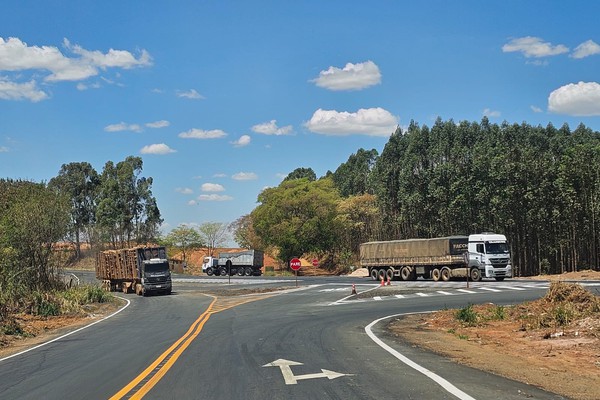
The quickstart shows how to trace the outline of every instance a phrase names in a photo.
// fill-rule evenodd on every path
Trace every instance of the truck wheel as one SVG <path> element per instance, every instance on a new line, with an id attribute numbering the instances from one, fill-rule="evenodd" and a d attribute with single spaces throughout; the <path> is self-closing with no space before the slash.
<path id="1" fill-rule="evenodd" d="M 214 273 L 215 272 L 213 267 L 209 267 L 206 269 L 206 273 L 208 276 L 212 276 Z"/>
<path id="2" fill-rule="evenodd" d="M 244 276 L 245 272 L 244 268 L 243 267 L 239 267 L 237 270 L 237 275 L 240 276 Z"/>
<path id="3" fill-rule="evenodd" d="M 142 285 L 138 283 L 138 284 L 135 285 L 135 293 L 139 296 L 141 296 L 143 293 L 143 289 Z"/>
<path id="4" fill-rule="evenodd" d="M 431 271 L 431 276 L 434 281 L 439 281 L 441 276 L 440 270 L 436 268 Z"/>
<path id="5" fill-rule="evenodd" d="M 412 273 L 413 271 L 411 267 L 403 267 L 401 270 L 401 278 L 404 282 L 405 281 L 411 280 Z"/>
<path id="6" fill-rule="evenodd" d="M 244 270 L 245 276 L 252 276 L 253 274 L 253 269 L 250 267 L 246 267 Z"/>
<path id="7" fill-rule="evenodd" d="M 482 279 L 481 272 L 478 267 L 475 267 L 470 270 L 470 279 L 475 282 L 477 282 L 481 280 Z"/>
<path id="8" fill-rule="evenodd" d="M 441 277 L 442 281 L 446 282 L 450 280 L 451 275 L 450 274 L 450 270 L 447 268 L 443 268 L 441 271 Z"/>
<path id="9" fill-rule="evenodd" d="M 220 266 L 219 271 L 220 276 L 227 276 L 228 272 L 226 267 L 221 267 Z"/>
<path id="10" fill-rule="evenodd" d="M 372 279 L 376 281 L 377 279 L 378 281 L 378 276 L 379 274 L 377 269 L 372 269 L 370 275 Z"/>
<path id="11" fill-rule="evenodd" d="M 378 280 L 380 280 L 385 279 L 386 275 L 386 269 L 380 269 L 378 275 Z"/>

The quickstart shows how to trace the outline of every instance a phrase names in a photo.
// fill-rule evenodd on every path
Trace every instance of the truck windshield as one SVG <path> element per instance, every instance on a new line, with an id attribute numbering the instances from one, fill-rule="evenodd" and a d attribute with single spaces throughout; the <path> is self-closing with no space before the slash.
<path id="1" fill-rule="evenodd" d="M 164 263 L 158 263 L 154 264 L 146 264 L 145 267 L 145 272 L 148 273 L 155 273 L 164 272 L 168 270 L 169 270 L 169 268 L 168 264 Z"/>
<path id="2" fill-rule="evenodd" d="M 508 254 L 510 250 L 507 242 L 486 242 L 485 246 L 487 255 L 488 254 Z"/>

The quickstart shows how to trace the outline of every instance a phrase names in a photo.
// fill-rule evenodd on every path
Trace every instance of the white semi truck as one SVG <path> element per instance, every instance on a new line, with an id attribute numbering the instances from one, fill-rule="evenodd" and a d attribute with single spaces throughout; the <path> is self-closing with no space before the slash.
<path id="1" fill-rule="evenodd" d="M 420 278 L 447 281 L 453 278 L 467 278 L 474 281 L 480 281 L 482 277 L 493 278 L 499 281 L 512 276 L 512 270 L 509 245 L 504 235 L 489 233 L 483 233 L 466 236 L 456 236 L 426 239 L 414 239 L 372 242 L 360 244 L 360 262 L 362 267 L 368 268 L 370 276 L 375 280 L 388 279 L 414 280 Z"/>
<path id="2" fill-rule="evenodd" d="M 215 275 L 225 276 L 230 275 L 248 276 L 261 275 L 264 261 L 264 252 L 257 250 L 247 250 L 235 252 L 219 253 L 218 258 L 209 256 L 204 257 L 202 267 L 203 272 L 210 276 Z"/>

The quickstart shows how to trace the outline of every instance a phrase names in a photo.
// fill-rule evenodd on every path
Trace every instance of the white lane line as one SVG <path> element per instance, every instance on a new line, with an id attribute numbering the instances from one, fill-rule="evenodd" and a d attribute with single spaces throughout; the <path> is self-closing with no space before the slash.
<path id="1" fill-rule="evenodd" d="M 115 296 L 126 301 L 127 303 L 125 306 L 113 313 L 99 320 L 93 322 L 87 325 L 56 338 L 33 347 L 14 354 L 0 359 L 0 362 L 16 357 L 47 345 L 81 331 L 101 322 L 106 320 L 116 315 L 126 309 L 130 304 L 130 300 L 117 296 Z"/>
<path id="2" fill-rule="evenodd" d="M 420 292 L 418 292 L 414 294 L 420 297 L 427 297 L 430 295 L 428 294 Z"/>
<path id="3" fill-rule="evenodd" d="M 436 292 L 444 295 L 452 295 L 454 294 L 449 292 L 443 291 L 438 291 Z"/>
<path id="4" fill-rule="evenodd" d="M 373 299 L 378 301 L 382 300 L 382 297 L 380 296 L 374 296 Z"/>
<path id="5" fill-rule="evenodd" d="M 497 288 L 507 289 L 512 290 L 522 291 L 527 290 L 527 289 L 519 287 L 513 286 L 497 286 Z"/>
<path id="6" fill-rule="evenodd" d="M 458 289 L 456 290 L 460 292 L 472 294 L 476 293 L 478 292 L 470 290 L 464 289 Z"/>
<path id="7" fill-rule="evenodd" d="M 500 292 L 502 291 L 497 289 L 485 287 L 478 287 L 479 290 L 484 290 L 492 292 Z"/>
<path id="8" fill-rule="evenodd" d="M 408 366 L 425 375 L 439 385 L 445 390 L 461 400 L 475 400 L 474 398 L 457 388 L 450 382 L 431 371 L 414 362 L 386 344 L 373 333 L 371 328 L 379 322 L 386 319 L 405 315 L 416 314 L 414 313 L 406 313 L 402 314 L 398 314 L 384 317 L 374 321 L 364 328 L 368 336 L 377 344 L 389 353 Z"/>
<path id="9" fill-rule="evenodd" d="M 398 295 L 395 295 L 395 297 L 400 299 L 405 298 L 405 296 L 400 294 L 396 294 Z"/>

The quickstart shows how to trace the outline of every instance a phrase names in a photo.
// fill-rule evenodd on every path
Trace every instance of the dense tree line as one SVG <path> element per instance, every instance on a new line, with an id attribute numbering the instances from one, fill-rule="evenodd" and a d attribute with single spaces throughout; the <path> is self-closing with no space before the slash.
<path id="1" fill-rule="evenodd" d="M 259 206 L 240 223 L 235 237 L 251 238 L 252 244 L 275 247 L 283 262 L 291 255 L 298 256 L 305 252 L 341 254 L 349 253 L 356 257 L 359 244 L 364 241 L 431 237 L 492 231 L 506 234 L 511 243 L 513 263 L 521 275 L 570 271 L 585 268 L 599 269 L 598 251 L 600 243 L 600 134 L 582 125 L 573 131 L 566 125 L 558 129 L 550 124 L 546 127 L 523 124 L 492 124 L 484 117 L 480 123 L 437 120 L 431 128 L 412 122 L 406 130 L 399 128 L 390 137 L 382 152 L 360 149 L 335 171 L 318 180 L 312 179 L 312 170 L 303 168 L 293 172 L 276 188 L 265 189 L 259 196 Z"/>

